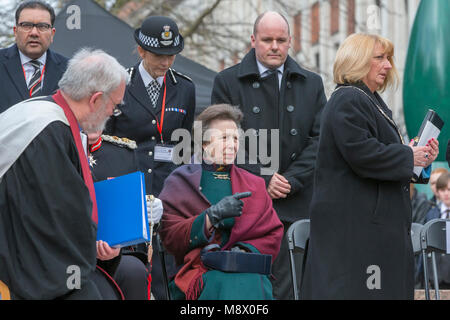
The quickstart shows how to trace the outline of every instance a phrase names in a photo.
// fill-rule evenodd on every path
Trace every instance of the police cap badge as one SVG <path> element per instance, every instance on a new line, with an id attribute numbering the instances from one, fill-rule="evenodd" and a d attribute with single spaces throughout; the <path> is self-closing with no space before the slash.
<path id="1" fill-rule="evenodd" d="M 144 20 L 140 28 L 136 29 L 134 35 L 137 44 L 146 50 L 156 54 L 169 55 L 177 54 L 183 50 L 184 46 L 184 41 L 179 31 L 177 24 L 170 18 L 162 16 L 150 16 Z"/>

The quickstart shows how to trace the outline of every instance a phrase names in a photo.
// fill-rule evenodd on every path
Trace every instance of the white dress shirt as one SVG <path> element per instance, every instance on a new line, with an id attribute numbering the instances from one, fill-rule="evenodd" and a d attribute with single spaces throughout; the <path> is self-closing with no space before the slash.
<path id="1" fill-rule="evenodd" d="M 442 201 L 440 208 L 441 215 L 441 219 L 450 219 L 450 216 L 449 218 L 448 213 L 450 209 L 450 208 L 448 208 Z"/>
<path id="2" fill-rule="evenodd" d="M 24 69 L 26 77 L 26 82 L 28 87 L 28 85 L 30 80 L 35 71 L 35 70 L 34 66 L 30 63 L 28 63 L 32 60 L 37 60 L 41 63 L 40 68 L 41 72 L 42 72 L 46 62 L 46 58 L 47 52 L 44 53 L 40 58 L 36 59 L 31 59 L 25 55 L 19 50 L 19 52 L 21 63 Z M 44 76 L 42 76 L 41 85 L 42 86 L 43 86 Z"/>

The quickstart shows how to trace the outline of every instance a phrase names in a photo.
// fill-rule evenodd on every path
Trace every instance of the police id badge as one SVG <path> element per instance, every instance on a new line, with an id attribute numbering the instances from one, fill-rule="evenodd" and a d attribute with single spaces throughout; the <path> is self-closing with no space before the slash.
<path id="1" fill-rule="evenodd" d="M 156 144 L 154 150 L 154 159 L 155 161 L 164 162 L 172 162 L 173 164 L 173 156 L 174 146 L 170 145 L 160 144 Z"/>

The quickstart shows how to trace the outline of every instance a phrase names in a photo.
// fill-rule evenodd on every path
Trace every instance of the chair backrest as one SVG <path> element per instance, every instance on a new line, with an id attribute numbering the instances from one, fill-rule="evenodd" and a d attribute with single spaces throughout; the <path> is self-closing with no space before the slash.
<path id="1" fill-rule="evenodd" d="M 293 223 L 288 229 L 287 234 L 289 249 L 295 252 L 305 252 L 306 244 L 309 238 L 310 230 L 310 219 L 303 219 L 305 220 L 300 220 Z"/>
<path id="2" fill-rule="evenodd" d="M 293 288 L 294 299 L 299 301 L 299 296 L 297 283 L 296 262 L 295 264 L 294 252 L 304 253 L 306 248 L 310 233 L 310 219 L 305 219 L 294 222 L 288 229 L 287 236 L 291 273 Z M 304 270 L 302 265 L 302 270 L 299 278 L 301 281 Z M 305 256 L 299 264 L 303 265 L 305 261 Z"/>
<path id="3" fill-rule="evenodd" d="M 438 274 L 437 270 L 435 254 L 438 253 L 446 253 L 447 246 L 446 241 L 446 224 L 448 220 L 442 219 L 433 219 L 424 225 L 421 231 L 421 244 L 423 264 L 425 291 L 426 300 L 430 300 L 429 276 L 428 265 L 427 257 L 429 252 L 431 252 L 432 268 L 435 292 L 436 292 L 436 300 L 440 300 L 439 287 Z"/>
<path id="4" fill-rule="evenodd" d="M 431 252 L 446 253 L 447 246 L 446 241 L 446 221 L 448 220 L 442 219 L 433 219 L 425 224 L 422 229 L 421 234 L 421 248 L 427 252 Z"/>
<path id="5" fill-rule="evenodd" d="M 411 228 L 411 238 L 413 247 L 414 255 L 420 254 L 421 250 L 421 230 L 423 229 L 423 225 L 418 223 L 412 223 Z"/>

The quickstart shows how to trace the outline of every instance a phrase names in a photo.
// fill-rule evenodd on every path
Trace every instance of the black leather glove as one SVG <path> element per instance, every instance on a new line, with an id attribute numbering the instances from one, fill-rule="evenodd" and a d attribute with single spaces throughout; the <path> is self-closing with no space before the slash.
<path id="1" fill-rule="evenodd" d="M 216 228 L 218 228 L 220 221 L 232 217 L 236 217 L 242 214 L 243 203 L 240 199 L 251 196 L 251 192 L 244 192 L 242 193 L 237 193 L 231 196 L 228 196 L 219 201 L 217 204 L 213 205 L 207 209 L 205 211 L 209 218 L 212 225 Z"/>

